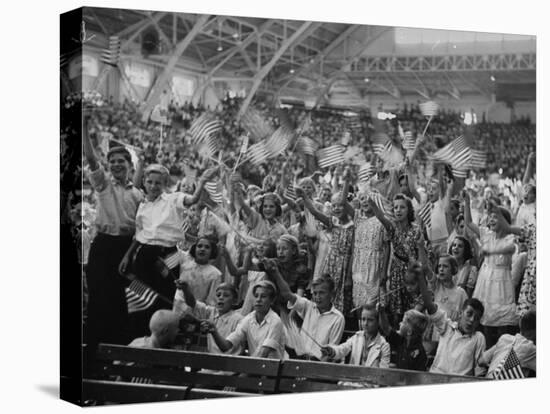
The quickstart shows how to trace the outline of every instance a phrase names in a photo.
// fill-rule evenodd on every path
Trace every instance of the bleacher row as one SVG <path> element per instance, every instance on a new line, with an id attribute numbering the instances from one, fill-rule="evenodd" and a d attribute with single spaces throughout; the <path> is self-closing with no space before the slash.
<path id="1" fill-rule="evenodd" d="M 395 369 L 383 369 L 334 363 L 294 360 L 281 360 L 211 354 L 203 352 L 137 348 L 117 345 L 101 344 L 91 370 L 83 380 L 83 405 L 95 405 L 237 397 L 291 393 L 314 392 L 364 388 L 483 381 L 484 378 L 450 375 Z"/>

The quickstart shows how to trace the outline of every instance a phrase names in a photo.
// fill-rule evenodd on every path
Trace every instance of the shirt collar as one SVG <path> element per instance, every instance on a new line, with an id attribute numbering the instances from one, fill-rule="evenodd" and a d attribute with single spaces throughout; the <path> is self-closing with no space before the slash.
<path id="1" fill-rule="evenodd" d="M 134 187 L 134 186 L 133 182 L 129 179 L 126 180 L 125 183 L 122 183 L 114 178 L 111 174 L 110 176 L 110 179 L 112 184 L 115 185 L 122 186 L 126 189 L 128 189 Z"/>
<path id="2" fill-rule="evenodd" d="M 451 328 L 460 334 L 461 336 L 466 337 L 472 337 L 475 333 L 475 331 L 469 334 L 463 333 L 458 327 L 458 322 L 456 321 L 450 323 Z"/>
<path id="3" fill-rule="evenodd" d="M 316 308 L 320 315 L 324 315 L 332 313 L 337 313 L 335 308 L 333 304 L 330 309 L 328 311 L 322 312 L 319 309 L 317 305 L 313 301 L 313 306 Z"/>

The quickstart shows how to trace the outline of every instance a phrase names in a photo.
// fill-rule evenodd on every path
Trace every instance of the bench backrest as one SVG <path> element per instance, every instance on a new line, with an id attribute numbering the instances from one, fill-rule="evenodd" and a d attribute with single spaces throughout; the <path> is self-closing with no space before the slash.
<path id="1" fill-rule="evenodd" d="M 382 369 L 342 364 L 308 361 L 288 360 L 282 362 L 279 387 L 278 391 L 283 393 L 302 392 L 324 391 L 362 387 L 377 387 L 436 384 L 456 382 L 470 382 L 479 380 L 479 378 L 453 375 L 436 374 L 425 372 L 396 369 Z"/>
<path id="2" fill-rule="evenodd" d="M 155 384 L 181 385 L 208 388 L 231 388 L 248 392 L 263 393 L 275 393 L 280 361 L 256 358 L 226 355 L 219 355 L 188 351 L 137 348 L 115 345 L 109 345 L 101 344 L 98 349 L 96 371 L 103 380 L 112 377 L 122 377 L 125 381 L 130 382 L 132 378 L 144 378 Z"/>

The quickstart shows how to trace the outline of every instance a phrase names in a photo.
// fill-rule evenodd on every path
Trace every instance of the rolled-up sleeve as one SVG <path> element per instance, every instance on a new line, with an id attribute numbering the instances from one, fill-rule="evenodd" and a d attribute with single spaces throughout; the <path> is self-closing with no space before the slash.
<path id="1" fill-rule="evenodd" d="M 96 191 L 100 191 L 100 192 L 104 190 L 106 186 L 107 180 L 106 174 L 103 168 L 104 167 L 99 166 L 95 171 L 91 171 L 88 176 L 89 179 L 92 186 Z"/>
<path id="2" fill-rule="evenodd" d="M 277 351 L 283 347 L 284 347 L 284 332 L 282 323 L 279 321 L 275 322 L 272 327 L 269 331 L 268 334 L 261 344 L 259 344 L 259 347 L 267 347 Z"/>
<path id="3" fill-rule="evenodd" d="M 446 332 L 448 328 L 450 321 L 447 317 L 446 313 L 442 310 L 438 308 L 434 314 L 430 316 L 435 328 L 442 337 Z"/>
<path id="4" fill-rule="evenodd" d="M 235 330 L 225 339 L 231 343 L 233 347 L 233 348 L 238 345 L 244 343 L 246 338 L 246 332 L 248 328 L 248 322 L 247 324 L 248 319 L 243 319 L 237 326 Z"/>

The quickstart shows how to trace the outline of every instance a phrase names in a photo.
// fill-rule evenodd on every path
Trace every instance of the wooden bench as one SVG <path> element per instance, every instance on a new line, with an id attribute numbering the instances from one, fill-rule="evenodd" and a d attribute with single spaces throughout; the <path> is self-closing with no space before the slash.
<path id="1" fill-rule="evenodd" d="M 436 374 L 425 372 L 395 369 L 383 369 L 322 362 L 291 360 L 282 361 L 280 375 L 278 393 L 314 392 L 360 388 L 436 384 L 460 382 L 469 382 L 483 380 L 482 378 L 452 375 Z"/>
<path id="2" fill-rule="evenodd" d="M 276 392 L 280 361 L 267 359 L 225 355 L 217 355 L 198 352 L 170 350 L 135 348 L 125 346 L 101 344 L 98 349 L 92 377 L 86 380 L 84 400 L 94 400 L 106 402 L 136 402 L 149 401 L 148 396 L 166 396 L 158 400 L 204 398 L 223 396 L 239 396 L 263 394 L 271 394 Z M 124 401 L 110 400 L 119 394 L 111 389 L 122 389 L 127 396 Z"/>

